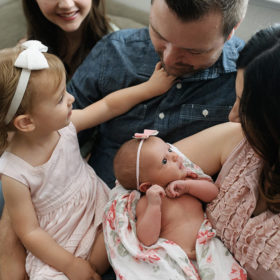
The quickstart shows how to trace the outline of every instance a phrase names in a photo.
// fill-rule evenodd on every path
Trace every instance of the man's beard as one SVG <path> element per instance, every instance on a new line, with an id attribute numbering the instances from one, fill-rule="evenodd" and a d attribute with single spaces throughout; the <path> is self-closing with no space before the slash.
<path id="1" fill-rule="evenodd" d="M 200 67 L 196 69 L 195 69 L 193 65 L 179 63 L 173 64 L 175 65 L 171 67 L 167 67 L 164 62 L 161 54 L 160 55 L 159 53 L 162 65 L 162 66 L 169 75 L 172 75 L 176 77 L 181 77 L 187 75 L 192 75 L 205 69 L 209 68 L 209 65 L 203 65 Z"/>
<path id="2" fill-rule="evenodd" d="M 177 77 L 183 76 L 185 75 L 192 74 L 201 70 L 202 69 L 197 70 L 196 71 L 192 65 L 180 64 L 179 63 L 174 65 L 173 67 L 169 67 L 165 65 L 162 59 L 161 58 L 162 66 L 169 75 L 173 75 Z"/>

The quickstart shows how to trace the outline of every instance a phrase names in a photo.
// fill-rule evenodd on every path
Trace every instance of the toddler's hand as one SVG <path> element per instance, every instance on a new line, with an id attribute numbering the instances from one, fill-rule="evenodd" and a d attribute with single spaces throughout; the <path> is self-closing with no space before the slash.
<path id="1" fill-rule="evenodd" d="M 166 194 L 169 198 L 175 198 L 180 196 L 183 194 L 188 193 L 189 188 L 187 182 L 189 180 L 177 180 L 168 184 L 168 185 L 165 190 Z"/>
<path id="2" fill-rule="evenodd" d="M 166 195 L 165 191 L 161 186 L 157 185 L 152 185 L 146 192 L 147 199 L 149 204 L 157 205 L 161 205 L 161 201 L 162 197 L 165 197 Z"/>
<path id="3" fill-rule="evenodd" d="M 81 258 L 75 257 L 73 262 L 72 264 L 68 266 L 68 271 L 64 274 L 71 280 L 102 280 L 101 276 L 94 271 L 88 261 L 85 260 Z"/>
<path id="4" fill-rule="evenodd" d="M 164 93 L 173 85 L 176 78 L 176 77 L 167 73 L 162 66 L 161 62 L 158 62 L 155 67 L 155 69 L 152 75 L 149 80 L 149 82 L 154 89 L 153 92 L 156 92 L 156 95 L 160 95 Z"/>

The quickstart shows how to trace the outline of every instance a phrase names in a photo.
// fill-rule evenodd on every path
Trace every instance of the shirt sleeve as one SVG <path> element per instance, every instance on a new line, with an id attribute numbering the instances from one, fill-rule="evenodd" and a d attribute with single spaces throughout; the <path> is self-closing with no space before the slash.
<path id="1" fill-rule="evenodd" d="M 104 73 L 103 72 L 107 67 L 106 55 L 104 55 L 108 50 L 108 44 L 110 33 L 101 40 L 94 46 L 89 54 L 85 59 L 82 64 L 78 67 L 71 80 L 67 83 L 67 91 L 75 97 L 74 108 L 77 109 L 81 109 L 97 101 L 102 98 L 102 85 Z"/>

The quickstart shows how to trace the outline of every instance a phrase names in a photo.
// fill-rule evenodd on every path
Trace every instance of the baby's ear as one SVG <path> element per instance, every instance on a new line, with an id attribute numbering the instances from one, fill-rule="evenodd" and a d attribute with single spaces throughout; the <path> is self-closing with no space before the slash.
<path id="1" fill-rule="evenodd" d="M 35 125 L 30 115 L 28 114 L 24 114 L 16 117 L 15 118 L 13 122 L 14 126 L 20 131 L 25 132 L 29 132 L 34 130 L 35 129 Z"/>
<path id="2" fill-rule="evenodd" d="M 152 184 L 148 182 L 143 182 L 145 183 L 141 183 L 139 187 L 139 190 L 144 193 L 146 193 L 146 191 L 147 191 L 149 187 L 151 187 Z"/>

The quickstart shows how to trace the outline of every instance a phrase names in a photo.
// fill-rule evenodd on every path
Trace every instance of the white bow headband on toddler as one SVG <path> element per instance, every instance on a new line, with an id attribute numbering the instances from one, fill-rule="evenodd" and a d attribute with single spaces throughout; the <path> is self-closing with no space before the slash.
<path id="1" fill-rule="evenodd" d="M 139 180 L 140 158 L 140 154 L 141 150 L 144 140 L 149 138 L 151 136 L 156 136 L 159 132 L 156 130 L 152 130 L 146 129 L 145 128 L 144 133 L 135 133 L 133 137 L 133 138 L 137 139 L 141 139 L 140 143 L 139 144 L 137 152 L 136 165 L 136 176 L 137 186 L 137 190 L 139 190 L 140 184 L 139 185 Z"/>
<path id="2" fill-rule="evenodd" d="M 31 72 L 31 70 L 39 70 L 49 68 L 47 60 L 41 52 L 47 52 L 48 48 L 39 41 L 35 40 L 30 40 L 23 43 L 22 45 L 24 49 L 19 55 L 15 61 L 14 66 L 22 69 L 16 90 L 5 118 L 5 124 L 8 124 L 12 119 L 16 113 L 19 107 L 24 95 L 25 91 L 27 87 Z"/>

